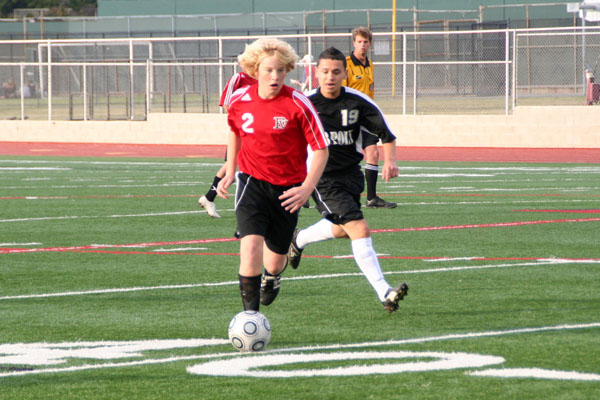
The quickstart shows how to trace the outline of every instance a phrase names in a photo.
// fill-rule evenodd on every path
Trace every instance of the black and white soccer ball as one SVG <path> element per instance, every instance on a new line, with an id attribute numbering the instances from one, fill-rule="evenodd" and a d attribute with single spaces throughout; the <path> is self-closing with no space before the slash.
<path id="1" fill-rule="evenodd" d="M 270 323 L 266 317 L 261 313 L 257 311 L 242 311 L 234 316 L 229 325 L 228 331 L 229 335 L 229 339 L 231 343 L 237 350 L 245 352 L 254 351 L 260 351 L 264 349 L 269 342 L 271 335 L 271 328 Z"/>

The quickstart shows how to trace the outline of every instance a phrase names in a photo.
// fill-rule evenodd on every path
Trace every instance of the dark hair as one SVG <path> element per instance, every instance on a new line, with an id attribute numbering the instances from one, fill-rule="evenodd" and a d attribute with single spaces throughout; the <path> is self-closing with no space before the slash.
<path id="1" fill-rule="evenodd" d="M 341 51 L 334 47 L 329 47 L 320 53 L 317 60 L 317 66 L 318 66 L 321 60 L 324 59 L 335 60 L 342 61 L 343 63 L 344 69 L 346 69 L 346 57 Z"/>

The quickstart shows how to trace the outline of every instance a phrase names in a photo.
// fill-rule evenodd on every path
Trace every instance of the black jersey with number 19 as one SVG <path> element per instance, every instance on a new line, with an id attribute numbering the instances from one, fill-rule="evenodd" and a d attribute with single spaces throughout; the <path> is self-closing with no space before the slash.
<path id="1" fill-rule="evenodd" d="M 330 142 L 329 149 L 329 158 L 325 168 L 324 174 L 356 168 L 360 168 L 359 165 L 363 157 L 362 148 L 361 126 L 365 127 L 368 131 L 377 136 L 385 143 L 391 142 L 396 138 L 391 131 L 383 114 L 373 100 L 358 90 L 342 86 L 340 95 L 335 99 L 328 99 L 322 95 L 319 88 L 312 90 L 307 95 L 315 107 L 318 113 Z"/>

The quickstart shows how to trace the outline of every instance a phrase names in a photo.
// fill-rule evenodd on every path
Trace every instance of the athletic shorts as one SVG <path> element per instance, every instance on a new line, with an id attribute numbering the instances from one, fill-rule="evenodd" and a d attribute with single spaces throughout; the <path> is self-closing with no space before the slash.
<path id="1" fill-rule="evenodd" d="M 283 208 L 279 196 L 285 191 L 294 186 L 279 186 L 260 180 L 239 171 L 236 175 L 236 202 L 235 209 L 239 232 L 241 237 L 253 234 L 263 236 L 267 247 L 272 251 L 278 254 L 287 254 L 298 219 L 298 212 L 291 213 Z"/>
<path id="2" fill-rule="evenodd" d="M 362 145 L 362 149 L 364 149 L 369 146 L 373 145 L 377 145 L 379 141 L 379 137 L 376 135 L 370 132 L 365 128 L 361 126 Z"/>
<path id="3" fill-rule="evenodd" d="M 364 189 L 364 176 L 359 166 L 357 168 L 350 171 L 339 172 L 324 174 L 317 185 L 313 198 L 319 211 L 323 217 L 335 224 L 342 225 L 351 221 L 364 219 L 361 207 L 360 196 Z"/>

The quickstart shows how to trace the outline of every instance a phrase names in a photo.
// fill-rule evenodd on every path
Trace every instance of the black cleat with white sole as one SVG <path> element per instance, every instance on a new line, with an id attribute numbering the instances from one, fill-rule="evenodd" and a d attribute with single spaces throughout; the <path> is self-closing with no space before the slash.
<path id="1" fill-rule="evenodd" d="M 288 252 L 288 257 L 289 263 L 293 269 L 297 269 L 301 260 L 301 256 L 304 249 L 299 248 L 296 243 L 296 239 L 299 232 L 297 228 L 294 232 L 292 240 Z"/>
<path id="2" fill-rule="evenodd" d="M 270 305 L 276 298 L 280 290 L 281 280 L 281 275 L 276 275 L 264 274 L 261 281 L 260 294 L 260 303 L 266 306 Z"/>
<path id="3" fill-rule="evenodd" d="M 382 302 L 385 310 L 390 314 L 396 311 L 399 307 L 398 303 L 407 295 L 408 291 L 408 287 L 406 283 L 402 283 L 402 284 L 395 288 L 390 288 L 386 294 L 385 298 Z"/>

